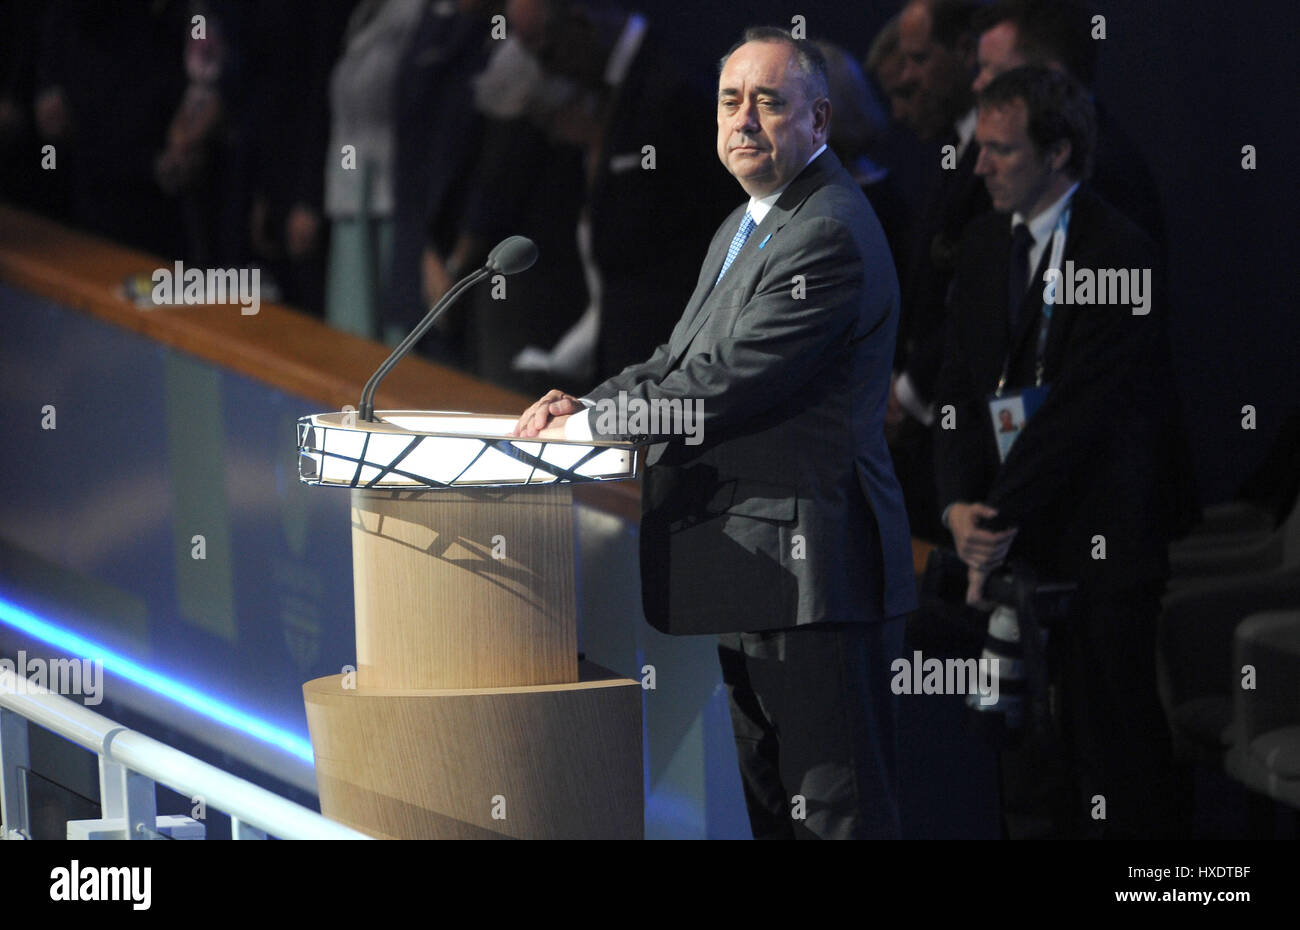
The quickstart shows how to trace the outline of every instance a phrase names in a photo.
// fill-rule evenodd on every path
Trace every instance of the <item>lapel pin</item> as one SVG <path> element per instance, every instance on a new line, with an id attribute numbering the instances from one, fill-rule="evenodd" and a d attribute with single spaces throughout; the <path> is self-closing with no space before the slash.
<path id="1" fill-rule="evenodd" d="M 761 249 L 765 246 L 772 236 L 770 232 L 768 235 L 763 238 L 759 245 L 759 249 Z"/>

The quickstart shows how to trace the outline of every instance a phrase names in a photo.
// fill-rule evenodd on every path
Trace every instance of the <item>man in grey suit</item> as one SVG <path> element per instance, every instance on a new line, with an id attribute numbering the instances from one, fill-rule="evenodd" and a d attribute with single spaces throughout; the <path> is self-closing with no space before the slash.
<path id="1" fill-rule="evenodd" d="M 581 398 L 553 390 L 522 414 L 515 435 L 545 438 L 608 438 L 650 443 L 643 483 L 641 565 L 644 612 L 655 629 L 674 634 L 720 633 L 719 648 L 751 825 L 756 838 L 887 837 L 898 836 L 895 711 L 888 666 L 902 650 L 903 617 L 916 606 L 908 522 L 882 432 L 898 314 L 898 287 L 888 247 L 872 208 L 826 144 L 830 118 L 824 60 L 814 46 L 777 29 L 751 29 L 722 62 L 717 109 L 718 156 L 750 197 L 716 232 L 693 295 L 667 343 Z"/>

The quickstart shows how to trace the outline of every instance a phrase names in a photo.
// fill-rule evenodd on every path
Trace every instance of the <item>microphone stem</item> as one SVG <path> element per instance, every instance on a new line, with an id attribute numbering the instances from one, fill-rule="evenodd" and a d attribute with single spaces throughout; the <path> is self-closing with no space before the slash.
<path id="1" fill-rule="evenodd" d="M 370 378 L 364 386 L 359 409 L 360 420 L 374 422 L 373 397 L 379 383 L 395 365 L 425 334 L 441 314 L 466 290 L 490 274 L 490 270 L 485 267 L 478 269 L 454 285 L 431 309 L 422 320 L 393 351 Z"/>

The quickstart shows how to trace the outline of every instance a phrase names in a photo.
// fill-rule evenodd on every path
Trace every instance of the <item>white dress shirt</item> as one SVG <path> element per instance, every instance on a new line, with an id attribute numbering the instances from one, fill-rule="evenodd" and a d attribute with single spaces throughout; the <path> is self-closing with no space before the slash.
<path id="1" fill-rule="evenodd" d="M 1077 181 L 1058 199 L 1031 219 L 1026 220 L 1022 213 L 1016 212 L 1012 214 L 1011 229 L 1013 233 L 1017 225 L 1026 223 L 1033 240 L 1029 255 L 1028 266 L 1030 275 L 1038 268 L 1045 249 L 1050 245 L 1055 227 L 1072 196 L 1079 186 Z"/>
<path id="2" fill-rule="evenodd" d="M 956 149 L 956 159 L 960 161 L 970 144 L 974 136 L 977 120 L 977 109 L 973 107 L 953 125 L 958 138 L 958 143 Z"/>

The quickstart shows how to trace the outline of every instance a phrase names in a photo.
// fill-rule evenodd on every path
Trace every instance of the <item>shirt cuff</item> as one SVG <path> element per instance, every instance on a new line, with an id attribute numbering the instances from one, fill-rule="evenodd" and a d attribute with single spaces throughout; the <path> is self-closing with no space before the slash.
<path id="1" fill-rule="evenodd" d="M 931 426 L 935 419 L 933 405 L 924 405 L 911 383 L 908 373 L 903 372 L 896 379 L 894 388 L 899 403 L 902 408 L 927 427 Z"/>
<path id="2" fill-rule="evenodd" d="M 595 402 L 590 403 L 583 399 L 583 403 L 587 405 L 586 409 L 569 416 L 564 425 L 564 440 L 571 441 L 591 442 L 593 438 L 590 427 L 589 418 L 591 407 Z"/>

